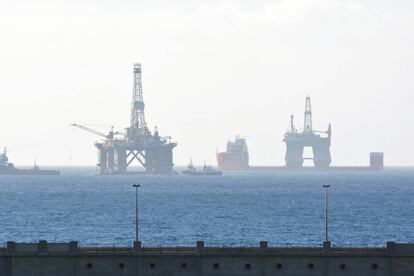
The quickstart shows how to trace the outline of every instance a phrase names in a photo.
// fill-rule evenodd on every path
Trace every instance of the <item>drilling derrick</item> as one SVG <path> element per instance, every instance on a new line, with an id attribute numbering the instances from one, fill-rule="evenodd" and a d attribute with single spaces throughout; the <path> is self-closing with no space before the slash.
<path id="1" fill-rule="evenodd" d="M 293 115 L 291 117 L 290 128 L 286 133 L 284 137 L 284 141 L 286 144 L 286 152 L 285 161 L 288 168 L 298 169 L 302 167 L 305 159 L 313 160 L 314 166 L 317 168 L 329 168 L 331 161 L 330 149 L 331 139 L 331 127 L 330 123 L 327 131 L 319 131 L 313 130 L 312 121 L 312 115 L 311 100 L 309 96 L 306 99 L 304 119 L 304 127 L 302 133 L 298 133 L 294 126 Z M 309 157 L 305 158 L 303 155 L 305 147 L 312 147 L 313 157 Z"/>
<path id="2" fill-rule="evenodd" d="M 115 144 L 115 154 L 116 168 L 119 173 L 123 173 L 127 171 L 127 167 L 131 165 L 135 161 L 144 167 L 147 173 L 158 174 L 171 174 L 173 171 L 173 149 L 177 144 L 170 141 L 170 137 L 160 137 L 156 127 L 153 134 L 148 130 L 144 114 L 145 104 L 143 99 L 142 84 L 142 77 L 141 64 L 134 64 L 133 75 L 133 94 L 131 106 L 131 118 L 130 125 L 126 130 L 126 134 L 124 140 Z"/>
<path id="3" fill-rule="evenodd" d="M 305 109 L 304 122 L 304 132 L 313 132 L 312 119 L 312 115 L 311 100 L 309 96 L 306 99 Z"/>
<path id="4" fill-rule="evenodd" d="M 133 94 L 131 106 L 131 115 L 130 126 L 127 130 L 127 138 L 131 140 L 136 140 L 143 136 L 145 136 L 148 130 L 146 125 L 145 118 L 145 112 L 144 114 L 145 105 L 143 99 L 142 87 L 141 68 L 141 64 L 134 64 L 133 75 Z"/>

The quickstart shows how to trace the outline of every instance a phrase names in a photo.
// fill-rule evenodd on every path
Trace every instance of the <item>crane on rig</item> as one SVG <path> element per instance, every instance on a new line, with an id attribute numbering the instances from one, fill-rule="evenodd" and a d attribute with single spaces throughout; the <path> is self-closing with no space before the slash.
<path id="1" fill-rule="evenodd" d="M 102 137 L 110 140 L 114 139 L 115 135 L 124 135 L 124 133 L 117 131 L 118 132 L 114 132 L 114 128 L 112 125 L 109 132 L 107 133 L 109 134 L 105 134 L 93 129 L 79 124 L 74 123 L 70 125 L 77 128 L 78 128 Z"/>

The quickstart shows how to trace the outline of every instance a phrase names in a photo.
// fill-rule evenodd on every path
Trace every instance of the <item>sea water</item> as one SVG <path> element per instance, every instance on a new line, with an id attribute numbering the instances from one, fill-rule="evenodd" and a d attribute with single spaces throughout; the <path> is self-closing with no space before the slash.
<path id="1" fill-rule="evenodd" d="M 124 175 L 98 176 L 93 174 L 93 168 L 59 168 L 63 173 L 59 176 L 0 176 L 0 241 L 34 242 L 41 240 L 56 242 L 79 241 L 81 245 L 130 245 L 135 237 L 135 191 L 132 185 L 139 184 L 139 238 L 145 246 L 171 246 L 194 245 L 197 240 L 204 240 L 208 246 L 257 246 L 260 240 L 267 240 L 271 246 L 319 246 L 324 238 L 324 185 L 329 184 L 329 238 L 333 244 L 343 246 L 383 246 L 387 241 L 414 242 L 414 169 L 388 169 L 381 172 L 368 171 L 342 172 L 237 172 L 227 173 L 222 176 L 175 176 Z"/>

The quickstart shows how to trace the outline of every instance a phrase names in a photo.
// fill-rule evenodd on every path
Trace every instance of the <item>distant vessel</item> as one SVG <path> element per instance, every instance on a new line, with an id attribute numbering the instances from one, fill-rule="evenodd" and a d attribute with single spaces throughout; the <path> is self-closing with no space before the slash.
<path id="1" fill-rule="evenodd" d="M 236 136 L 235 141 L 227 141 L 227 150 L 224 152 L 216 153 L 218 168 L 222 170 L 245 170 L 249 169 L 249 156 L 248 149 L 246 144 L 246 140 L 240 137 L 241 136 Z"/>
<path id="2" fill-rule="evenodd" d="M 55 170 L 42 170 L 36 165 L 36 161 L 35 160 L 33 168 L 29 169 L 19 169 L 15 167 L 13 163 L 8 162 L 9 160 L 7 156 L 7 148 L 4 148 L 4 149 L 3 153 L 0 153 L 0 175 L 59 175 L 60 173 L 59 171 Z"/>
<path id="3" fill-rule="evenodd" d="M 294 116 L 291 114 L 290 125 L 290 129 L 285 133 L 283 141 L 286 143 L 286 153 L 285 157 L 286 167 L 290 169 L 302 169 L 304 164 L 304 160 L 312 160 L 316 169 L 326 169 L 330 167 L 331 161 L 330 147 L 331 145 L 331 125 L 330 123 L 327 131 L 318 131 L 313 129 L 311 99 L 308 95 L 306 98 L 304 124 L 303 131 L 299 132 L 295 127 L 294 122 Z M 313 157 L 304 157 L 304 149 L 308 147 L 312 147 Z"/>
<path id="4" fill-rule="evenodd" d="M 212 166 L 207 166 L 205 163 L 202 171 L 197 171 L 192 162 L 192 160 L 191 159 L 189 165 L 188 163 L 187 169 L 182 172 L 183 174 L 188 175 L 222 175 L 222 171 L 214 169 Z"/>

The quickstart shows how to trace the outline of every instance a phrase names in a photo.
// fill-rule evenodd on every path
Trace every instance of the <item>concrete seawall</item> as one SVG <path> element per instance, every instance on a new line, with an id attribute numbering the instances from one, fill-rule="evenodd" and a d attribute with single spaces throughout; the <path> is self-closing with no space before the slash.
<path id="1" fill-rule="evenodd" d="M 77 242 L 63 243 L 48 243 L 44 240 L 37 243 L 22 243 L 8 242 L 6 247 L 0 249 L 0 276 L 25 276 L 30 275 L 55 276 L 94 275 L 99 276 L 126 275 L 161 275 L 165 276 L 180 275 L 215 275 L 219 276 L 240 275 L 287 275 L 298 275 L 302 276 L 311 275 L 333 276 L 340 275 L 410 276 L 414 274 L 414 244 L 401 244 L 390 242 L 384 248 L 341 248 L 331 247 L 329 243 L 325 243 L 323 247 L 307 248 L 294 248 L 268 247 L 267 242 L 261 242 L 258 248 L 229 248 L 205 247 L 203 242 L 197 242 L 196 247 L 169 247 L 151 248 L 141 247 L 140 243 L 136 243 L 131 247 L 80 247 Z"/>

